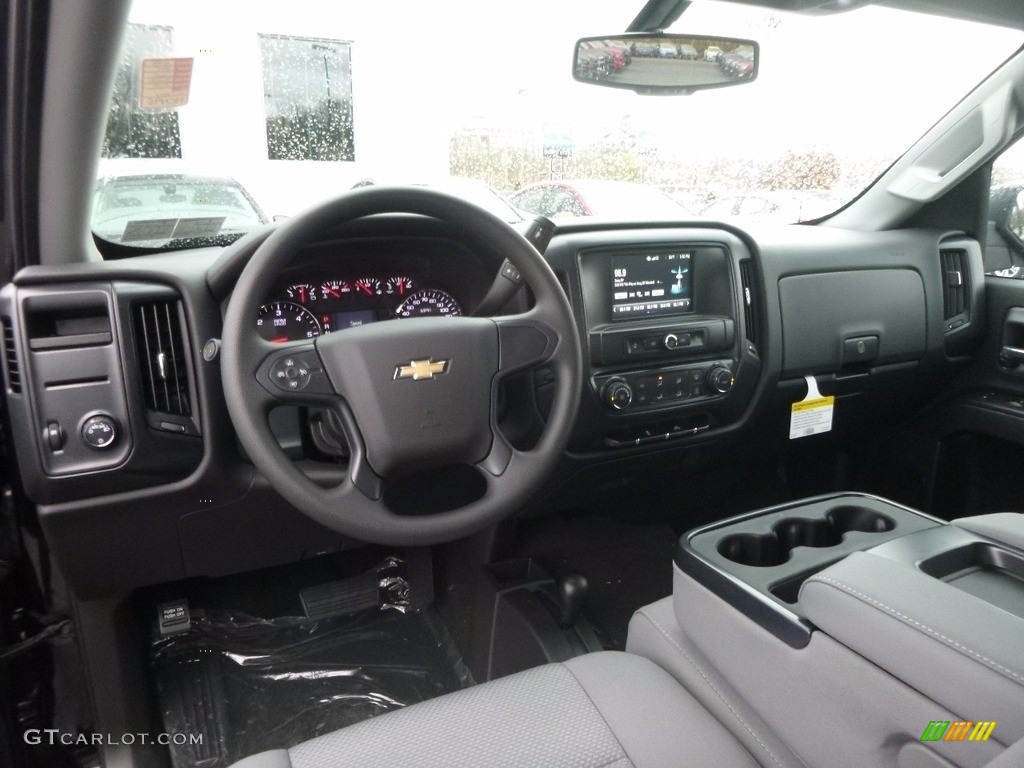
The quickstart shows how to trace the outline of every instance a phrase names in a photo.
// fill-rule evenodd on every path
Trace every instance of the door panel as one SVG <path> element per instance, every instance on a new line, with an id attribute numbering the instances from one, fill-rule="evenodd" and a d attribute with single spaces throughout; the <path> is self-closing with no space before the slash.
<path id="1" fill-rule="evenodd" d="M 956 381 L 948 395 L 902 430 L 898 442 L 901 457 L 892 456 L 903 472 L 918 474 L 928 492 L 918 505 L 946 519 L 998 511 L 1024 511 L 1024 353 L 1004 355 L 1004 347 L 1024 348 L 1024 280 L 986 277 L 987 324 L 984 340 L 964 374 Z"/>

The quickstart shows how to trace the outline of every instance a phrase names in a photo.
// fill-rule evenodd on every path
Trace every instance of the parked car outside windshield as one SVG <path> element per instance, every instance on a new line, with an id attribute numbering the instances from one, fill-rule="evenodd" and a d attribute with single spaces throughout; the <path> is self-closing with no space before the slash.
<path id="1" fill-rule="evenodd" d="M 91 224 L 95 235 L 112 242 L 136 245 L 165 246 L 177 240 L 187 242 L 198 240 L 231 240 L 268 221 L 263 212 L 246 190 L 234 179 L 168 174 L 103 177 L 96 184 Z"/>

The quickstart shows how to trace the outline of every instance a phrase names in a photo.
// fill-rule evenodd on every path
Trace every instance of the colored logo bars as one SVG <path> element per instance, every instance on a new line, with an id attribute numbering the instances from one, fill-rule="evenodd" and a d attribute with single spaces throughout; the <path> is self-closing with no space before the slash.
<path id="1" fill-rule="evenodd" d="M 980 721 L 976 722 L 968 721 L 930 721 L 920 739 L 923 742 L 950 741 L 987 741 L 991 735 L 997 723 L 996 721 Z"/>

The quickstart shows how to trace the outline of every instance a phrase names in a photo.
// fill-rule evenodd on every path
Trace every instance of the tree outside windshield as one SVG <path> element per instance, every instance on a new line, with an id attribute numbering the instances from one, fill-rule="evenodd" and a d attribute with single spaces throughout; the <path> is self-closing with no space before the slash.
<path id="1" fill-rule="evenodd" d="M 180 174 L 231 179 L 270 216 L 287 216 L 361 183 L 450 183 L 451 176 L 474 181 L 467 196 L 500 194 L 513 202 L 541 183 L 560 182 L 576 200 L 561 215 L 643 218 L 638 189 L 646 186 L 679 204 L 679 216 L 790 222 L 818 218 L 850 200 L 1021 43 L 1020 32 L 872 7 L 828 17 L 774 13 L 729 3 L 695 2 L 670 31 L 757 39 L 762 49 L 756 82 L 682 97 L 649 97 L 576 83 L 571 75 L 576 38 L 622 32 L 638 8 L 580 0 L 553 4 L 525 0 L 495 23 L 481 19 L 476 3 L 332 6 L 301 0 L 282 5 L 136 0 L 125 39 L 99 172 L 106 181 L 145 174 Z M 175 57 L 192 60 L 185 104 L 168 108 L 143 108 L 140 91 L 145 60 Z M 581 181 L 624 181 L 615 199 L 589 205 Z M 139 213 L 155 219 L 196 216 L 169 206 Z"/>

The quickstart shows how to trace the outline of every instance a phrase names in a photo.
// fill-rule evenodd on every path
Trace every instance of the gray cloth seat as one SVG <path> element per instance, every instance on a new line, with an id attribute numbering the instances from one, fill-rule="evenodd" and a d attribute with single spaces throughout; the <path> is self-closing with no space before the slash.
<path id="1" fill-rule="evenodd" d="M 237 762 L 233 768 L 316 768 L 417 766 L 424 768 L 624 768 L 751 767 L 758 765 L 740 743 L 672 677 L 649 660 L 628 653 L 604 652 L 577 657 L 564 663 L 546 665 L 398 710 L 291 747 L 262 753 Z"/>

